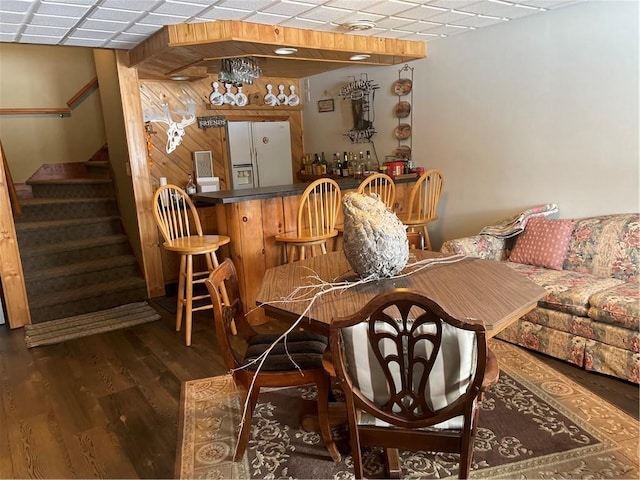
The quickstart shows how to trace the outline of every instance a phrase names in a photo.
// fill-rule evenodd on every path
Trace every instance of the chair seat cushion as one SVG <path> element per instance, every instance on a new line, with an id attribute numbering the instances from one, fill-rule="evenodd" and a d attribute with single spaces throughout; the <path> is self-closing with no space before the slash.
<path id="1" fill-rule="evenodd" d="M 302 369 L 309 369 L 322 368 L 322 359 L 329 340 L 324 336 L 311 332 L 303 331 L 290 333 L 285 340 L 281 341 L 270 351 L 260 371 L 284 371 L 295 370 L 297 365 Z M 245 364 L 257 358 L 263 353 L 279 338 L 280 334 L 259 334 L 251 337 L 242 363 Z M 257 369 L 259 361 L 248 367 L 251 371 Z"/>

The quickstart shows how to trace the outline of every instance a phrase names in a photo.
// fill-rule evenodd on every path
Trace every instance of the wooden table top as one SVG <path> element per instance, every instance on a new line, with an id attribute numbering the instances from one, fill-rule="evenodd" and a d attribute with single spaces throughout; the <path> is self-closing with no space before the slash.
<path id="1" fill-rule="evenodd" d="M 324 294 L 317 299 L 307 314 L 304 324 L 321 333 L 327 333 L 332 318 L 353 314 L 379 293 L 396 288 L 410 288 L 429 296 L 451 315 L 458 318 L 477 319 L 484 322 L 488 337 L 494 336 L 514 321 L 535 307 L 538 300 L 546 295 L 546 290 L 499 262 L 466 257 L 451 263 L 432 264 L 421 270 L 411 264 L 419 260 L 433 258 L 447 258 L 438 253 L 412 249 L 405 272 L 414 271 L 409 275 L 399 278 L 379 280 Z M 282 298 L 290 295 L 296 287 L 307 285 L 318 285 L 320 281 L 333 282 L 344 278 L 354 280 L 354 276 L 343 252 L 333 252 L 308 259 L 267 269 L 256 299 L 257 305 L 262 306 L 269 316 L 297 320 L 309 305 L 310 301 L 283 302 Z"/>

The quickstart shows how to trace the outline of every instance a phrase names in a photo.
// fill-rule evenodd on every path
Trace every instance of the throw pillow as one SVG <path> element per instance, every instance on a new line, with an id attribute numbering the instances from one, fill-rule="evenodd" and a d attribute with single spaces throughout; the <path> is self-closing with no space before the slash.
<path id="1" fill-rule="evenodd" d="M 574 220 L 551 220 L 539 217 L 535 217 L 528 220 L 524 232 L 519 235 L 510 256 L 509 261 L 543 267 L 556 270 L 561 270 L 566 256 L 574 225 Z"/>

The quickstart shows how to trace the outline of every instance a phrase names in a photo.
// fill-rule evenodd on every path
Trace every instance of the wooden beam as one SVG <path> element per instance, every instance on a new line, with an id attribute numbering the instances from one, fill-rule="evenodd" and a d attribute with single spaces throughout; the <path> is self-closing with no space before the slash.
<path id="1" fill-rule="evenodd" d="M 127 68 L 128 60 L 126 52 L 117 50 L 116 58 L 123 110 L 130 165 L 141 246 L 144 274 L 147 284 L 147 293 L 150 298 L 161 296 L 165 293 L 159 237 L 153 214 L 152 206 L 153 194 L 147 161 L 147 146 L 144 134 L 144 124 L 138 79 L 136 68 Z"/>
<path id="2" fill-rule="evenodd" d="M 2 146 L 0 142 L 0 275 L 7 317 L 10 328 L 17 328 L 31 323 L 30 313 L 27 296 L 24 276 L 13 217 L 10 202 L 5 166 L 6 160 Z"/>

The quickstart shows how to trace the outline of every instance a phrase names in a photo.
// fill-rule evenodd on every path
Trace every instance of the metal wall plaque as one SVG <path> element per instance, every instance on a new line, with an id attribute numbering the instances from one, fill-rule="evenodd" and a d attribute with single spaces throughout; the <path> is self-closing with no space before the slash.
<path id="1" fill-rule="evenodd" d="M 198 127 L 202 129 L 213 128 L 217 128 L 224 127 L 227 122 L 226 117 L 222 116 L 209 116 L 205 117 L 197 117 Z"/>

